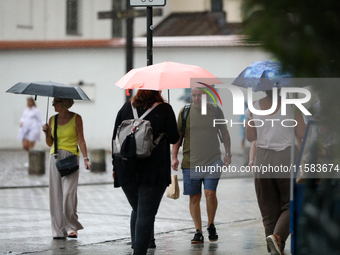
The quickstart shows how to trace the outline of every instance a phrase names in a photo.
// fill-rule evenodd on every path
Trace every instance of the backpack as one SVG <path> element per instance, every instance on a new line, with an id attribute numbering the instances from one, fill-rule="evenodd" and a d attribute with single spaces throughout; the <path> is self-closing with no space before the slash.
<path id="1" fill-rule="evenodd" d="M 188 117 L 191 106 L 191 103 L 189 103 L 184 106 L 184 109 L 182 113 L 182 134 L 183 134 L 181 139 L 180 146 L 182 145 L 185 134 L 186 124 Z M 222 116 L 219 116 L 219 112 L 216 105 L 212 104 L 211 104 L 213 108 L 214 112 L 214 115 L 219 118 Z M 223 143 L 223 137 L 220 129 L 218 129 L 218 135 L 221 143 Z"/>
<path id="2" fill-rule="evenodd" d="M 137 110 L 131 105 L 134 117 L 134 119 L 124 120 L 119 126 L 117 130 L 116 138 L 113 142 L 113 154 L 126 160 L 130 158 L 145 158 L 150 156 L 152 151 L 158 144 L 164 135 L 163 133 L 153 142 L 153 136 L 152 129 L 150 121 L 143 119 L 160 103 L 155 103 L 152 107 L 147 110 L 139 119 L 138 117 Z"/>

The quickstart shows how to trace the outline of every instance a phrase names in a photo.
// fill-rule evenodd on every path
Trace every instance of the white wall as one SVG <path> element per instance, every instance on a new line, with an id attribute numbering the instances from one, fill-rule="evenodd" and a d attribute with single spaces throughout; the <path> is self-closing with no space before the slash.
<path id="1" fill-rule="evenodd" d="M 70 109 L 82 115 L 84 123 L 85 137 L 89 148 L 102 148 L 109 149 L 111 145 L 112 130 L 116 114 L 125 100 L 125 91 L 113 86 L 125 72 L 124 49 L 117 48 L 111 49 L 97 49 L 37 50 L 26 50 L 0 51 L 0 99 L 2 111 L 0 113 L 1 122 L 0 127 L 0 148 L 20 148 L 21 144 L 16 139 L 19 128 L 19 120 L 26 103 L 26 96 L 4 93 L 7 89 L 18 82 L 39 81 L 49 80 L 68 84 L 82 81 L 95 84 L 95 102 L 78 102 Z M 219 78 L 234 78 L 248 65 L 254 61 L 268 58 L 269 56 L 255 47 L 220 47 L 194 48 L 190 47 L 182 48 L 167 47 L 169 48 L 154 48 L 154 63 L 158 63 L 166 60 L 197 65 L 205 68 Z M 184 102 L 177 99 L 184 94 L 182 89 L 171 90 L 171 103 L 177 115 Z M 146 48 L 136 48 L 135 53 L 135 68 L 146 65 Z M 230 130 L 232 137 L 232 150 L 240 153 L 240 143 L 239 132 L 237 128 Z M 37 104 L 45 119 L 47 98 L 38 97 Z M 48 148 L 42 140 L 37 144 L 37 148 Z M 54 114 L 50 99 L 49 116 Z M 163 97 L 167 98 L 167 93 L 163 93 Z"/>
<path id="2" fill-rule="evenodd" d="M 97 147 L 104 147 L 108 149 L 115 113 L 123 102 L 123 92 L 113 86 L 115 81 L 124 74 L 124 64 L 122 64 L 124 53 L 123 49 L 88 49 L 86 50 L 63 50 L 33 51 L 16 51 L 0 52 L 1 101 L 2 107 L 9 107 L 2 113 L 4 121 L 1 122 L 1 147 L 18 147 L 19 144 L 14 139 L 18 130 L 18 123 L 21 113 L 25 106 L 25 96 L 3 93 L 7 88 L 18 82 L 39 81 L 50 80 L 68 84 L 71 83 L 76 83 L 80 80 L 86 82 L 95 83 L 95 101 L 87 103 L 77 101 L 72 110 L 80 113 L 84 119 L 84 123 L 86 139 L 88 143 L 92 148 Z M 38 97 L 37 103 L 45 118 L 46 108 L 46 99 L 42 97 Z M 50 101 L 49 115 L 53 114 L 53 108 Z M 38 146 L 44 146 L 44 142 Z"/>
<path id="3" fill-rule="evenodd" d="M 225 0 L 223 1 L 224 9 L 227 14 L 227 22 L 232 22 L 230 23 L 237 22 L 242 22 L 241 5 L 242 1 L 240 0 Z"/>
<path id="4" fill-rule="evenodd" d="M 211 0 L 184 0 L 186 1 L 180 0 L 168 0 L 167 4 L 171 5 L 171 8 L 173 12 L 197 12 L 210 11 L 211 9 Z M 227 14 L 227 22 L 242 22 L 241 13 L 241 0 L 223 0 L 223 8 L 224 10 Z"/>
<path id="5" fill-rule="evenodd" d="M 211 9 L 210 4 L 210 0 L 198 0 L 200 1 L 194 0 L 184 0 L 186 1 L 180 0 L 168 0 L 167 3 L 167 4 L 171 5 L 171 8 L 173 12 L 198 12 L 207 11 Z"/>

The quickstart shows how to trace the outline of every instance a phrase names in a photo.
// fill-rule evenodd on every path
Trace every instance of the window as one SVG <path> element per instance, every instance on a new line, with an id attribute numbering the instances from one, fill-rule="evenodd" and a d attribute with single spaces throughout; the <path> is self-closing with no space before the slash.
<path id="1" fill-rule="evenodd" d="M 33 5 L 32 0 L 18 0 L 16 1 L 17 5 L 17 13 L 20 15 L 16 15 L 17 23 L 17 28 L 26 29 L 33 29 L 33 18 L 32 20 Z"/>
<path id="2" fill-rule="evenodd" d="M 221 0 L 211 0 L 211 11 L 216 11 L 218 12 L 223 11 L 223 1 Z"/>
<path id="3" fill-rule="evenodd" d="M 79 33 L 79 11 L 78 9 L 79 5 L 78 0 L 67 0 L 66 3 L 66 34 L 69 35 L 78 35 Z"/>

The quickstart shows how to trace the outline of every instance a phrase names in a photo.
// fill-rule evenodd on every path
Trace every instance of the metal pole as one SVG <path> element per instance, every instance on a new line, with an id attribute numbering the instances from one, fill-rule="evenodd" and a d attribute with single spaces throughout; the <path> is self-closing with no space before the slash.
<path id="1" fill-rule="evenodd" d="M 126 52 L 126 73 L 133 69 L 133 47 L 133 27 L 134 19 L 132 18 L 127 18 L 126 21 L 126 48 L 125 46 Z"/>
<path id="2" fill-rule="evenodd" d="M 153 12 L 152 7 L 147 7 L 147 64 L 148 66 L 153 64 L 153 54 L 152 50 L 153 44 L 152 39 L 153 21 L 152 23 L 153 16 Z"/>
<path id="3" fill-rule="evenodd" d="M 291 158 L 290 160 L 291 166 L 294 166 L 296 164 L 294 156 L 295 154 L 295 129 L 292 129 L 291 142 L 291 155 L 290 153 Z M 296 178 L 294 171 L 291 171 L 290 174 L 290 200 L 293 201 L 294 199 L 294 192 L 295 176 Z M 292 98 L 297 98 L 297 94 L 295 92 L 292 96 Z M 294 109 L 294 118 L 295 120 L 296 112 L 296 106 Z"/>
<path id="4" fill-rule="evenodd" d="M 49 96 L 47 102 L 47 106 L 46 119 L 46 124 L 48 124 L 48 118 L 49 104 Z"/>
<path id="5" fill-rule="evenodd" d="M 152 65 L 153 63 L 153 58 L 152 45 L 153 47 L 152 38 L 152 31 L 153 29 L 152 24 L 153 14 L 152 7 L 147 7 L 147 66 Z M 153 226 L 151 235 L 150 240 L 152 242 L 154 242 L 154 226 Z"/>
<path id="6" fill-rule="evenodd" d="M 133 67 L 133 57 L 134 53 L 133 42 L 133 30 L 134 18 L 127 18 L 126 21 L 126 44 L 125 48 L 126 54 L 126 73 L 130 71 Z M 126 1 L 126 11 L 131 10 L 132 8 L 129 3 L 129 1 Z M 126 101 L 129 101 L 131 97 L 131 93 L 130 96 L 127 96 L 126 94 Z"/>

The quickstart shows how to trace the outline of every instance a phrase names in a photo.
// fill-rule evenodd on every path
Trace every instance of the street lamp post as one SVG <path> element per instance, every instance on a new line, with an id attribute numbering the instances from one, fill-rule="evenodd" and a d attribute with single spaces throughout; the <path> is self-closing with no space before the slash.
<path id="1" fill-rule="evenodd" d="M 153 11 L 152 7 L 147 7 L 147 66 L 152 65 L 153 63 L 153 40 L 152 42 L 153 34 L 153 22 L 152 15 Z"/>
<path id="2" fill-rule="evenodd" d="M 153 28 L 153 24 L 152 19 L 153 15 L 153 11 L 152 7 L 157 6 L 165 6 L 166 2 L 166 0 L 130 0 L 130 5 L 134 7 L 146 7 L 147 9 L 147 64 L 148 66 L 153 64 L 153 44 L 152 40 L 153 34 L 152 35 Z"/>
<path id="3" fill-rule="evenodd" d="M 134 0 L 132 4 L 126 1 L 126 10 L 122 11 L 120 6 L 112 5 L 113 9 L 110 11 L 103 11 L 98 13 L 98 19 L 112 19 L 112 36 L 114 35 L 113 32 L 117 27 L 116 21 L 123 19 L 126 19 L 126 43 L 125 47 L 126 65 L 126 73 L 130 71 L 133 67 L 133 57 L 134 53 L 133 40 L 133 32 L 134 18 L 147 16 L 147 21 L 148 25 L 147 34 L 148 41 L 147 45 L 147 65 L 152 65 L 152 16 L 162 16 L 162 9 L 158 8 L 153 12 L 151 5 L 147 5 L 147 10 L 133 10 L 132 6 L 142 6 L 137 4 L 156 2 L 156 6 L 165 6 L 165 0 L 137 0 L 139 1 Z M 126 101 L 128 101 L 131 96 L 126 96 Z M 119 28 L 121 27 L 119 21 Z"/>

